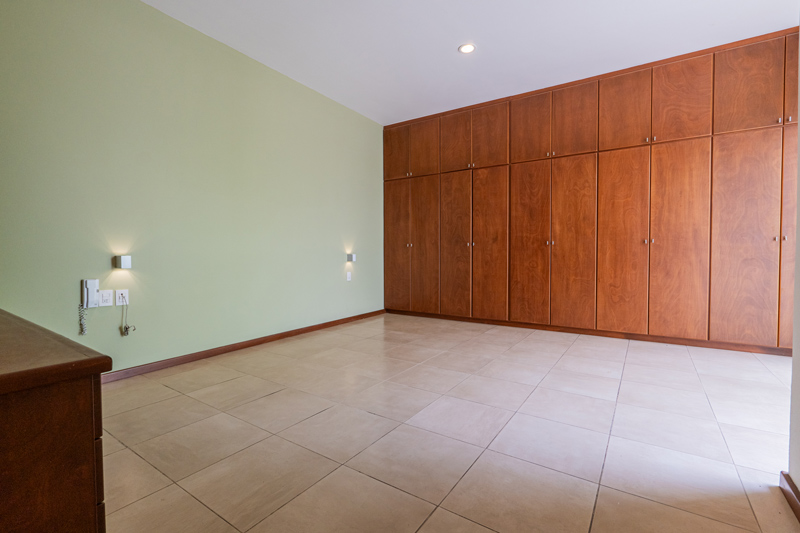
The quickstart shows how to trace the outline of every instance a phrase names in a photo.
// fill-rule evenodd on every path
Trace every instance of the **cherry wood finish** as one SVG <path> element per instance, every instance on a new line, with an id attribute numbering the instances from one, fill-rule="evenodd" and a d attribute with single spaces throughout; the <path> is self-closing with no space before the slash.
<path id="1" fill-rule="evenodd" d="M 796 33 L 786 37 L 786 43 L 785 90 L 784 115 L 784 123 L 787 124 L 797 123 L 798 117 L 798 34 Z"/>
<path id="2" fill-rule="evenodd" d="M 446 315 L 467 317 L 471 316 L 472 252 L 472 171 L 461 171 L 441 175 L 441 312 Z"/>
<path id="3" fill-rule="evenodd" d="M 551 325 L 567 327 L 589 329 L 595 328 L 596 292 L 596 216 L 597 194 L 597 154 L 587 154 L 555 159 L 552 164 L 552 216 L 551 265 Z"/>
<path id="4" fill-rule="evenodd" d="M 699 57 L 675 62 L 653 68 L 652 125 L 653 142 L 668 141 L 712 134 L 713 81 L 714 71 L 714 56 L 710 54 Z"/>
<path id="5" fill-rule="evenodd" d="M 708 339 L 708 302 L 709 286 L 711 183 L 711 138 L 706 137 L 654 145 L 652 148 L 650 244 L 649 326 L 650 335 L 697 339 Z"/>
<path id="6" fill-rule="evenodd" d="M 503 320 L 507 319 L 508 227 L 508 165 L 473 170 L 473 238 L 472 317 Z"/>
<path id="7" fill-rule="evenodd" d="M 598 230 L 597 329 L 645 334 L 648 326 L 648 276 L 650 177 L 650 147 L 646 146 L 600 153 L 598 173 Z"/>
<path id="8" fill-rule="evenodd" d="M 409 158 L 409 126 L 402 126 L 400 127 L 388 128 L 384 129 L 384 179 L 406 178 L 408 174 Z"/>
<path id="9" fill-rule="evenodd" d="M 389 181 L 384 183 L 384 253 L 385 257 L 384 266 L 385 305 L 386 309 L 410 310 L 411 306 L 410 284 L 411 280 L 410 257 L 410 180 L 405 179 L 394 181 Z"/>
<path id="10" fill-rule="evenodd" d="M 714 133 L 721 133 L 780 124 L 783 118 L 785 38 L 780 38 L 716 53 L 715 66 Z"/>
<path id="11" fill-rule="evenodd" d="M 711 289 L 709 340 L 776 346 L 777 340 L 780 245 L 777 238 L 780 234 L 782 143 L 782 128 L 770 128 L 716 136 L 713 148 L 712 213 Z"/>
<path id="12" fill-rule="evenodd" d="M 511 165 L 510 170 L 509 274 L 509 319 L 513 321 L 549 324 L 550 318 L 550 256 L 551 160 L 543 160 Z"/>
<path id="13" fill-rule="evenodd" d="M 598 83 L 597 81 L 553 91 L 552 132 L 552 156 L 561 156 L 596 151 L 598 147 Z"/>
<path id="14" fill-rule="evenodd" d="M 550 156 L 552 96 L 551 91 L 523 99 L 511 100 L 510 105 L 510 159 L 512 163 L 543 159 Z"/>
<path id="15" fill-rule="evenodd" d="M 439 173 L 439 118 L 412 123 L 409 127 L 409 162 L 408 166 L 410 176 L 419 176 L 430 175 Z"/>
<path id="16" fill-rule="evenodd" d="M 495 105 L 473 109 L 472 114 L 472 162 L 474 168 L 479 168 L 504 164 L 508 164 L 509 158 L 509 106 L 508 101 Z"/>
<path id="17" fill-rule="evenodd" d="M 780 310 L 779 315 L 779 347 L 792 348 L 793 336 L 794 274 L 795 270 L 796 236 L 797 202 L 797 190 L 798 128 L 796 124 L 784 128 L 782 205 L 781 224 Z"/>
<path id="18" fill-rule="evenodd" d="M 440 182 L 439 175 L 416 177 L 410 180 L 411 220 L 411 303 L 411 310 L 420 312 L 439 313 L 439 249 L 440 219 L 439 215 L 440 201 Z"/>
<path id="19" fill-rule="evenodd" d="M 651 136 L 651 68 L 601 80 L 599 84 L 599 150 L 606 150 L 647 144 Z"/>
<path id="20" fill-rule="evenodd" d="M 441 173 L 470 168 L 472 161 L 472 110 L 443 116 L 440 120 L 440 147 Z"/>

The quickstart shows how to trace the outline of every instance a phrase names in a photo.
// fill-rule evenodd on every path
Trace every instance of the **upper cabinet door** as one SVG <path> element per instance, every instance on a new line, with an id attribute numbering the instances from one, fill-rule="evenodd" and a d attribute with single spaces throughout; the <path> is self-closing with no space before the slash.
<path id="1" fill-rule="evenodd" d="M 387 181 L 384 186 L 384 260 L 385 309 L 410 310 L 410 189 L 409 180 Z"/>
<path id="2" fill-rule="evenodd" d="M 471 313 L 472 201 L 472 171 L 464 171 L 442 174 L 441 181 L 441 314 L 468 317 Z"/>
<path id="3" fill-rule="evenodd" d="M 786 37 L 786 66 L 784 116 L 784 122 L 788 124 L 797 122 L 798 104 L 798 34 L 794 33 Z"/>
<path id="4" fill-rule="evenodd" d="M 510 101 L 510 150 L 512 163 L 546 158 L 550 156 L 551 126 L 551 112 L 552 92 L 548 92 L 533 96 Z"/>
<path id="5" fill-rule="evenodd" d="M 438 174 L 422 177 L 415 177 L 410 180 L 410 222 L 411 282 L 411 310 L 416 312 L 439 313 L 440 298 L 439 293 L 439 275 L 440 257 L 439 253 L 440 221 L 440 179 Z"/>
<path id="6" fill-rule="evenodd" d="M 599 150 L 606 150 L 647 144 L 651 135 L 651 77 L 652 69 L 643 70 L 600 80 L 599 85 Z"/>
<path id="7" fill-rule="evenodd" d="M 409 170 L 409 126 L 402 126 L 400 127 L 384 129 L 384 178 L 388 179 L 403 178 L 408 176 Z"/>
<path id="8" fill-rule="evenodd" d="M 652 127 L 653 141 L 667 141 L 708 135 L 712 134 L 713 73 L 713 54 L 671 63 L 653 68 Z"/>
<path id="9" fill-rule="evenodd" d="M 797 195 L 798 126 L 794 125 L 784 129 L 782 208 L 780 296 L 780 317 L 779 346 L 791 348 L 793 340 L 793 319 L 796 235 Z"/>
<path id="10" fill-rule="evenodd" d="M 439 118 L 414 123 L 409 126 L 409 172 L 411 176 L 421 176 L 435 174 L 439 174 Z"/>
<path id="11" fill-rule="evenodd" d="M 507 321 L 508 223 L 508 166 L 499 166 L 473 170 L 473 275 L 472 284 L 473 290 L 472 317 Z"/>
<path id="12" fill-rule="evenodd" d="M 494 105 L 472 110 L 472 164 L 476 168 L 507 164 L 509 155 L 509 106 L 508 101 Z"/>
<path id="13" fill-rule="evenodd" d="M 718 133 L 741 130 L 779 124 L 783 118 L 784 88 L 784 62 L 785 38 L 775 39 L 716 53 L 715 70 L 714 133 Z"/>
<path id="14" fill-rule="evenodd" d="M 561 156 L 596 151 L 598 146 L 597 141 L 598 119 L 598 83 L 597 81 L 553 91 L 552 138 L 552 156 Z"/>
<path id="15" fill-rule="evenodd" d="M 470 168 L 472 161 L 472 149 L 471 145 L 472 133 L 472 111 L 467 111 L 445 116 L 440 118 L 441 138 L 440 148 L 441 160 L 441 172 L 446 172 Z"/>

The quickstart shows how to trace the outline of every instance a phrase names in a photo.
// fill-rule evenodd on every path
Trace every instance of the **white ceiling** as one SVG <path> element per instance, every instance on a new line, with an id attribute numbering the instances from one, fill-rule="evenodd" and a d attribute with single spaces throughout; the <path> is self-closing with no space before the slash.
<path id="1" fill-rule="evenodd" d="M 143 0 L 149 5 L 342 104 L 384 125 L 601 74 L 795 26 L 800 18 L 799 0 L 329 0 Z M 458 45 L 472 41 L 477 50 L 468 56 L 457 52 Z"/>

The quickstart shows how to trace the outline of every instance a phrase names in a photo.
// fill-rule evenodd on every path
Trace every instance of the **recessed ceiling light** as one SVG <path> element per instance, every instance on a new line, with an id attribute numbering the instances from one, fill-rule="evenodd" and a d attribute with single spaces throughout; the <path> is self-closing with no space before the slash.
<path id="1" fill-rule="evenodd" d="M 458 49 L 461 53 L 468 54 L 474 51 L 476 47 L 472 44 L 462 44 Z"/>

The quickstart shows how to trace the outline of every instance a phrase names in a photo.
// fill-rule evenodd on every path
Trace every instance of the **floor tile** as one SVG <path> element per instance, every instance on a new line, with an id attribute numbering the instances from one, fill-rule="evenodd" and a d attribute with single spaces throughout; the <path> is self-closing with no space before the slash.
<path id="1" fill-rule="evenodd" d="M 754 354 L 784 385 L 791 386 L 792 368 L 792 357 L 766 354 Z"/>
<path id="2" fill-rule="evenodd" d="M 221 410 L 226 410 L 284 389 L 282 385 L 251 376 L 245 376 L 187 394 L 194 398 Z"/>
<path id="3" fill-rule="evenodd" d="M 221 413 L 211 417 L 134 446 L 134 451 L 174 481 L 178 481 L 268 437 L 269 433 L 225 413 Z"/>
<path id="4" fill-rule="evenodd" d="M 282 341 L 270 342 L 265 345 L 265 349 L 269 352 L 294 358 L 303 358 L 327 350 L 329 346 L 319 343 L 317 343 L 310 339 L 300 339 L 290 338 Z"/>
<path id="5" fill-rule="evenodd" d="M 104 457 L 103 462 L 105 498 L 105 507 L 107 515 L 172 484 L 169 479 L 130 450 L 126 449 Z"/>
<path id="6" fill-rule="evenodd" d="M 234 352 L 234 354 L 227 356 L 220 356 L 220 358 L 214 358 L 214 362 L 218 365 L 228 367 L 243 373 L 264 379 L 270 379 L 267 377 L 273 368 L 290 365 L 296 363 L 295 359 L 289 357 L 262 351 L 248 351 L 242 350 L 243 353 Z"/>
<path id="7" fill-rule="evenodd" d="M 733 463 L 725 441 L 716 421 L 697 418 L 666 412 L 632 406 L 620 403 L 617 406 L 611 435 L 725 462 Z"/>
<path id="8" fill-rule="evenodd" d="M 491 362 L 493 359 L 489 357 L 462 352 L 448 351 L 427 360 L 423 364 L 460 372 L 471 373 L 476 373 Z"/>
<path id="9" fill-rule="evenodd" d="M 768 473 L 743 467 L 736 467 L 743 485 L 762 531 L 766 533 L 800 533 L 800 524 L 791 509 L 779 486 L 779 475 Z"/>
<path id="10" fill-rule="evenodd" d="M 776 475 L 783 471 L 788 470 L 789 446 L 789 436 L 752 429 L 724 424 L 719 424 L 730 452 L 736 465 L 772 473 Z"/>
<path id="11" fill-rule="evenodd" d="M 303 392 L 287 388 L 272 394 L 242 405 L 228 411 L 229 414 L 272 433 L 277 433 L 320 412 L 332 407 L 334 403 L 322 398 Z"/>
<path id="12" fill-rule="evenodd" d="M 127 446 L 131 446 L 219 413 L 216 409 L 200 401 L 182 395 L 142 407 L 103 419 L 103 427 L 116 438 Z"/>
<path id="13" fill-rule="evenodd" d="M 667 369 L 640 365 L 627 362 L 625 365 L 622 380 L 629 381 L 694 392 L 703 392 L 703 386 L 698 376 L 694 371 L 688 372 Z"/>
<path id="14" fill-rule="evenodd" d="M 790 407 L 790 396 L 789 389 L 782 385 L 775 385 L 713 376 L 703 375 L 701 379 L 717 420 L 722 423 L 788 435 Z"/>
<path id="15" fill-rule="evenodd" d="M 179 395 L 178 392 L 143 376 L 129 378 L 102 385 L 102 413 L 105 418 Z"/>
<path id="16" fill-rule="evenodd" d="M 517 410 L 533 391 L 534 386 L 479 376 L 471 376 L 448 392 L 446 395 L 458 398 L 513 411 Z"/>
<path id="17" fill-rule="evenodd" d="M 472 444 L 483 447 L 487 446 L 512 416 L 513 412 L 464 400 L 444 396 L 427 407 L 409 420 L 407 424 Z"/>
<path id="18" fill-rule="evenodd" d="M 419 533 L 491 533 L 491 530 L 439 507 L 434 512 L 419 531 Z"/>
<path id="19" fill-rule="evenodd" d="M 331 328 L 310 333 L 310 337 L 313 341 L 313 342 L 333 347 L 345 347 L 362 339 L 362 337 L 351 335 L 345 332 L 332 331 Z M 376 335 L 380 335 L 379 331 Z"/>
<path id="20" fill-rule="evenodd" d="M 598 348 L 613 349 L 627 351 L 630 343 L 627 339 L 614 338 L 597 335 L 581 334 L 576 339 L 575 345 L 580 345 L 593 346 Z"/>
<path id="21" fill-rule="evenodd" d="M 405 344 L 387 351 L 386 356 L 394 359 L 398 359 L 414 363 L 420 363 L 444 352 L 446 349 L 441 349 L 413 344 Z"/>
<path id="22" fill-rule="evenodd" d="M 433 505 L 382 483 L 346 467 L 341 467 L 272 515 L 252 530 L 253 533 L 414 533 L 434 509 Z"/>
<path id="23" fill-rule="evenodd" d="M 615 409 L 615 402 L 556 390 L 543 388 L 537 388 L 520 408 L 519 412 L 530 415 L 587 429 L 608 434 L 610 432 Z"/>
<path id="24" fill-rule="evenodd" d="M 494 360 L 477 373 L 481 376 L 498 379 L 534 386 L 538 385 L 551 368 L 549 365 L 519 364 L 498 360 Z"/>
<path id="25" fill-rule="evenodd" d="M 207 365 L 216 363 L 217 357 L 211 357 L 177 365 L 146 373 L 142 375 L 154 381 L 158 381 L 159 379 L 186 372 L 203 367 Z"/>
<path id="26" fill-rule="evenodd" d="M 511 347 L 517 351 L 522 351 L 548 353 L 562 355 L 571 347 L 573 341 L 566 341 L 550 340 L 537 335 L 533 335 Z"/>
<path id="27" fill-rule="evenodd" d="M 757 531 L 757 525 L 734 465 L 612 436 L 600 484 L 752 531 Z"/>
<path id="28" fill-rule="evenodd" d="M 695 368 L 686 346 L 661 344 L 648 342 L 636 341 L 630 341 L 625 363 L 639 364 L 638 365 L 688 372 L 695 372 Z"/>
<path id="29" fill-rule="evenodd" d="M 377 357 L 339 347 L 333 347 L 321 352 L 314 354 L 303 359 L 303 364 L 334 369 L 338 369 L 358 363 L 367 361 Z"/>
<path id="30" fill-rule="evenodd" d="M 582 533 L 588 531 L 597 488 L 595 484 L 527 462 L 486 450 L 442 504 L 443 508 L 497 531 L 536 533 L 569 532 Z"/>
<path id="31" fill-rule="evenodd" d="M 539 386 L 543 388 L 553 389 L 611 401 L 616 401 L 620 380 L 572 372 L 556 370 L 552 370 L 542 381 Z"/>
<path id="32" fill-rule="evenodd" d="M 336 406 L 282 431 L 279 435 L 284 438 L 340 463 L 344 463 L 372 444 L 397 426 L 397 422 L 353 408 L 344 406 Z"/>
<path id="33" fill-rule="evenodd" d="M 244 374 L 233 369 L 227 367 L 209 363 L 196 368 L 164 377 L 156 378 L 151 378 L 168 387 L 185 394 L 197 390 L 243 376 Z"/>
<path id="34" fill-rule="evenodd" d="M 581 428 L 517 413 L 510 421 L 490 445 L 489 449 L 597 483 L 600 478 L 609 435 Z"/>
<path id="35" fill-rule="evenodd" d="M 714 415 L 705 393 L 680 390 L 671 388 L 633 382 L 623 380 L 620 389 L 618 403 L 667 412 L 709 420 L 714 420 Z"/>
<path id="36" fill-rule="evenodd" d="M 707 360 L 699 360 L 695 359 L 694 364 L 699 375 L 710 375 L 750 381 L 754 381 L 778 385 L 782 385 L 781 381 L 760 362 L 760 361 L 750 354 L 745 354 L 750 356 L 752 360 L 746 361 L 729 361 Z"/>
<path id="37" fill-rule="evenodd" d="M 410 387 L 387 381 L 378 384 L 362 392 L 356 394 L 347 399 L 345 403 L 353 407 L 403 423 L 441 396 L 438 394 Z"/>
<path id="38" fill-rule="evenodd" d="M 581 357 L 565 354 L 554 367 L 555 369 L 599 376 L 609 378 L 620 379 L 622 375 L 623 363 L 587 357 Z"/>
<path id="39" fill-rule="evenodd" d="M 550 353 L 530 351 L 514 347 L 505 352 L 500 356 L 494 359 L 494 361 L 499 361 L 522 365 L 528 365 L 536 368 L 545 367 L 552 368 L 563 355 Z"/>
<path id="40" fill-rule="evenodd" d="M 727 524 L 629 494 L 605 487 L 600 487 L 591 533 L 692 533 L 696 532 L 713 533 L 742 533 L 742 529 Z"/>
<path id="41" fill-rule="evenodd" d="M 180 486 L 212 510 L 241 531 L 246 531 L 334 470 L 338 465 L 332 461 L 278 437 L 273 436 L 227 458 L 181 481 Z"/>
<path id="42" fill-rule="evenodd" d="M 391 342 L 399 344 L 406 344 L 422 338 L 424 335 L 407 331 L 385 331 L 382 333 L 370 338 L 377 340 Z"/>
<path id="43" fill-rule="evenodd" d="M 447 392 L 471 375 L 470 374 L 449 370 L 427 365 L 418 365 L 396 376 L 392 377 L 389 381 L 425 390 L 442 394 Z"/>
<path id="44" fill-rule="evenodd" d="M 126 447 L 105 430 L 104 429 L 102 438 L 103 446 L 103 456 L 105 456 L 118 451 L 124 450 Z"/>
<path id="45" fill-rule="evenodd" d="M 430 335 L 414 341 L 407 346 L 420 346 L 441 351 L 448 350 L 455 346 L 464 342 L 463 336 L 459 334 L 446 334 L 442 335 Z"/>
<path id="46" fill-rule="evenodd" d="M 504 345 L 491 344 L 484 342 L 479 342 L 477 337 L 474 339 L 470 339 L 457 345 L 448 351 L 460 354 L 467 354 L 492 359 L 500 355 L 507 350 L 510 346 L 503 344 Z"/>
<path id="47" fill-rule="evenodd" d="M 501 346 L 510 347 L 520 342 L 532 334 L 534 330 L 518 328 L 513 328 L 498 326 L 483 333 L 474 338 L 475 342 L 490 344 Z"/>
<path id="48" fill-rule="evenodd" d="M 173 533 L 177 532 L 236 533 L 235 529 L 179 487 L 175 485 L 171 485 L 124 508 L 107 516 L 108 531 L 114 533 Z"/>
<path id="49" fill-rule="evenodd" d="M 472 445 L 413 427 L 401 425 L 349 461 L 347 466 L 432 503 L 439 504 L 479 456 L 483 449 Z"/>
<path id="50" fill-rule="evenodd" d="M 338 402 L 342 402 L 347 398 L 379 383 L 381 380 L 365 376 L 356 369 L 348 368 L 337 370 L 328 370 L 325 374 L 306 379 L 297 384 L 296 387 L 300 390 Z"/>
<path id="51" fill-rule="evenodd" d="M 387 352 L 402 345 L 399 343 L 370 338 L 359 341 L 349 345 L 347 349 L 373 355 L 387 355 Z"/>
<path id="52" fill-rule="evenodd" d="M 543 330 L 534 330 L 533 334 L 527 339 L 532 340 L 543 340 L 564 343 L 572 343 L 579 339 L 580 335 L 573 333 Z"/>
<path id="53" fill-rule="evenodd" d="M 564 356 L 570 356 L 579 357 L 615 363 L 623 363 L 626 357 L 627 347 L 610 347 L 590 341 L 577 341 L 565 352 Z"/>
<path id="54" fill-rule="evenodd" d="M 417 365 L 413 362 L 384 356 L 369 356 L 368 360 L 353 364 L 346 368 L 373 379 L 386 380 Z"/>

